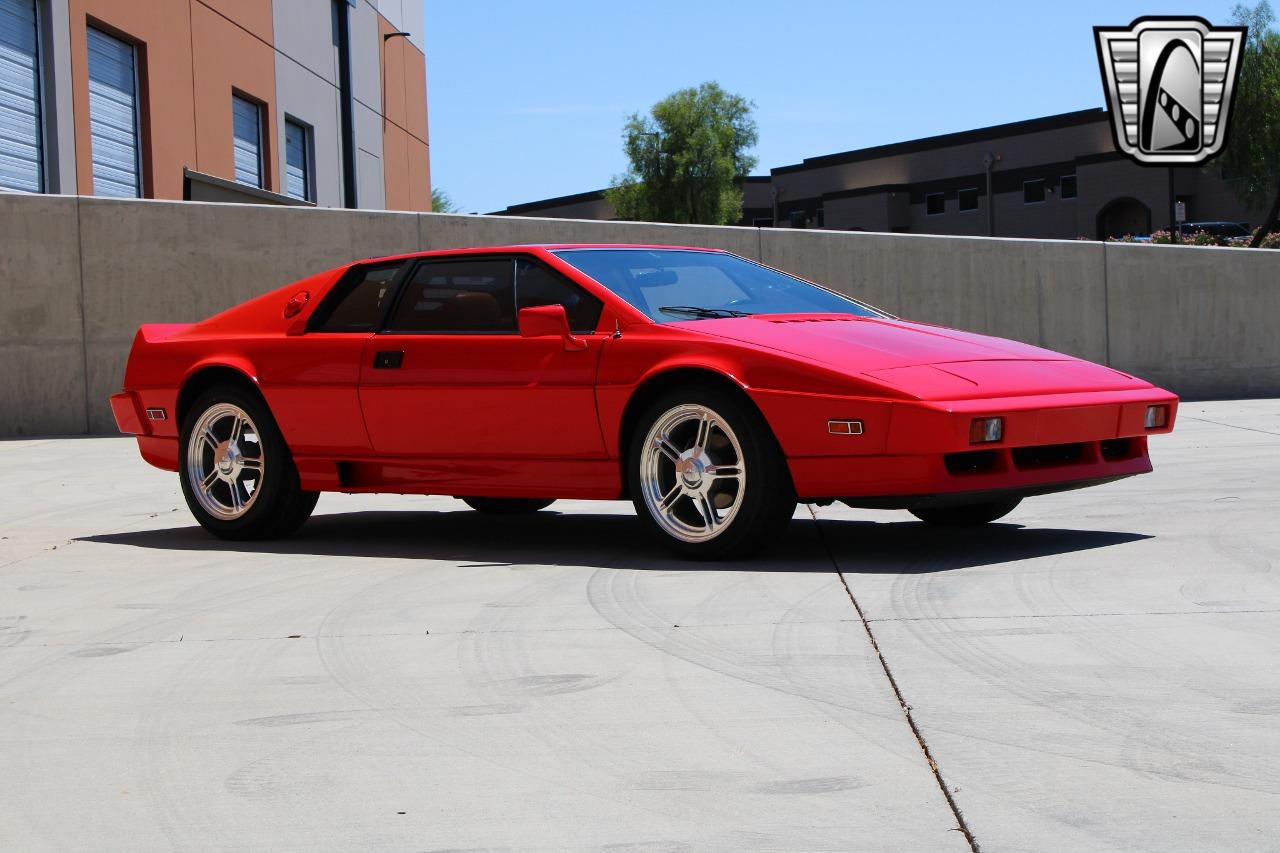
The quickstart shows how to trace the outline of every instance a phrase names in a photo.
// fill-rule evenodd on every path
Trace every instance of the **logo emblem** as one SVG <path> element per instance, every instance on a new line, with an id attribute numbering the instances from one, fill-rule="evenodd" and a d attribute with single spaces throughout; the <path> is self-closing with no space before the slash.
<path id="1" fill-rule="evenodd" d="M 1187 165 L 1201 163 L 1218 154 L 1225 145 L 1232 99 L 1239 72 L 1241 49 L 1247 29 L 1243 27 L 1214 27 L 1201 18 L 1146 17 L 1135 20 L 1129 28 L 1094 27 L 1099 62 L 1112 118 L 1112 130 L 1116 148 L 1139 163 L 1149 165 Z"/>

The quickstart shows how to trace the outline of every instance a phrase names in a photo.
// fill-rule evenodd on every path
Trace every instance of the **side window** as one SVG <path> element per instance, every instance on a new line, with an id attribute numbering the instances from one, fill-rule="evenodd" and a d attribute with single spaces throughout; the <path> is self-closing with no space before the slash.
<path id="1" fill-rule="evenodd" d="M 600 301 L 557 273 L 530 259 L 519 259 L 516 263 L 516 287 L 517 305 L 519 309 L 558 304 L 564 306 L 571 330 L 577 333 L 590 333 L 596 330 L 602 308 Z"/>
<path id="2" fill-rule="evenodd" d="M 512 261 L 508 259 L 455 260 L 421 263 L 411 277 L 388 326 L 390 332 L 485 333 L 497 334 L 517 332 Z"/>
<path id="3" fill-rule="evenodd" d="M 312 324 L 313 331 L 342 332 L 375 331 L 391 295 L 391 285 L 397 273 L 401 270 L 403 263 L 357 268 L 348 273 L 347 280 L 337 286 L 341 294 L 332 302 L 322 307 Z"/>

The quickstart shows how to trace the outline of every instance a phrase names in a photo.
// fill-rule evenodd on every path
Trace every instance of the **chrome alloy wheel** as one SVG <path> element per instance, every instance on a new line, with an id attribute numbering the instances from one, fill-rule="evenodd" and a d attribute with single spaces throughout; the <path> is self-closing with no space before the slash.
<path id="1" fill-rule="evenodd" d="M 651 516 L 664 532 L 683 542 L 703 542 L 714 538 L 729 526 L 741 507 L 746 481 L 746 471 L 742 449 L 737 437 L 726 421 L 710 408 L 697 404 L 684 404 L 669 410 L 657 419 L 645 437 L 640 458 L 641 492 Z"/>
<path id="2" fill-rule="evenodd" d="M 252 507 L 260 492 L 264 466 L 264 451 L 257 428 L 247 413 L 238 406 L 228 403 L 218 403 L 206 410 L 195 425 L 188 439 L 187 454 L 187 474 L 192 493 L 203 509 L 218 519 L 233 520 L 240 518 Z"/>

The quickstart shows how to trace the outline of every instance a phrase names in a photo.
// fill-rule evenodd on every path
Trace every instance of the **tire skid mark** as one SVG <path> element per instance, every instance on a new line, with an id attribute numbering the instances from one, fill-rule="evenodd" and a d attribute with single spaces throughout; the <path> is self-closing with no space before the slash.
<path id="1" fill-rule="evenodd" d="M 1213 755 L 1233 742 L 1226 732 L 1202 733 L 1193 739 L 1177 735 L 1158 716 L 1159 701 L 1098 701 L 1096 696 L 1081 697 L 1063 689 L 1052 668 L 1035 666 L 1009 654 L 996 637 L 975 635 L 954 624 L 964 622 L 947 607 L 948 597 L 931 589 L 947 587 L 941 572 L 896 577 L 891 586 L 894 613 L 913 613 L 911 620 L 900 620 L 904 629 L 930 653 L 951 663 L 969 680 L 1028 703 L 1046 717 L 1058 717 L 1110 735 L 1115 745 L 1104 753 L 1089 748 L 1091 741 L 1055 744 L 1030 732 L 1010 731 L 1007 739 L 985 737 L 940 721 L 930 728 L 958 737 L 1157 777 L 1173 781 L 1197 781 L 1259 793 L 1275 793 L 1280 785 L 1265 750 L 1254 758 L 1255 769 L 1243 777 L 1207 763 L 1181 761 L 1183 756 L 1199 752 Z M 1174 671 L 1178 662 L 1167 644 L 1155 639 L 1145 643 L 1141 635 L 1117 625 L 1104 615 L 1075 614 L 1059 585 L 1061 561 L 1057 556 L 1037 557 L 1034 565 L 1012 575 L 1023 603 L 1030 608 L 1049 606 L 1064 614 L 1055 619 L 1078 622 L 1080 629 L 1058 628 L 1063 634 L 1078 630 L 1096 631 L 1110 639 L 1089 649 L 1124 671 L 1132 670 L 1133 649 L 1167 662 Z M 1008 764 L 991 763 L 976 782 L 998 798 L 1011 790 L 1026 790 L 1026 780 Z M 1069 826 L 1073 817 L 1048 790 L 1042 800 L 1040 814 L 1056 813 L 1056 818 Z M 1177 691 L 1205 692 L 1194 680 L 1178 679 Z M 1205 736 L 1219 743 L 1205 744 Z"/>
<path id="2" fill-rule="evenodd" d="M 881 716 L 851 703 L 842 691 L 823 684 L 809 684 L 803 692 L 797 692 L 793 683 L 775 668 L 771 671 L 763 671 L 747 657 L 697 637 L 693 631 L 673 628 L 671 623 L 643 604 L 632 590 L 620 595 L 618 590 L 635 584 L 635 573 L 618 573 L 611 570 L 598 570 L 588 581 L 588 600 L 599 615 L 616 628 L 660 652 L 724 676 L 786 694 L 832 705 L 846 711 L 871 716 Z"/>
<path id="3" fill-rule="evenodd" d="M 355 603 L 371 591 L 365 590 L 332 610 L 325 618 L 321 627 L 325 640 L 318 639 L 316 646 L 321 662 L 334 684 L 358 702 L 389 722 L 440 748 L 513 775 L 543 783 L 548 787 L 588 798 L 662 815 L 635 803 L 605 796 L 601 793 L 513 762 L 465 745 L 474 737 L 466 727 L 468 715 L 443 713 L 432 719 L 429 728 L 421 722 L 422 694 L 405 686 L 389 687 L 368 676 L 375 671 L 371 650 L 362 657 L 353 657 L 336 625 L 341 626 L 356 608 Z M 415 594 L 421 594 L 421 588 L 415 588 Z M 388 579 L 383 586 L 398 579 Z M 411 575 L 412 569 L 401 576 Z"/>
<path id="4" fill-rule="evenodd" d="M 542 679 L 545 673 L 533 661 L 539 642 L 549 637 L 534 620 L 538 614 L 537 601 L 581 600 L 582 570 L 578 569 L 549 573 L 505 597 L 478 614 L 458 643 L 459 667 L 476 693 L 492 703 L 522 702 L 525 710 L 516 720 L 530 739 L 540 742 L 552 754 L 574 765 L 573 779 L 586 780 L 595 789 L 612 792 L 612 799 L 665 818 L 696 823 L 722 808 L 698 807 L 682 800 L 648 797 L 637 804 L 630 785 L 620 784 L 620 778 L 652 769 L 651 763 L 637 758 L 632 743 L 619 739 L 606 727 L 585 725 L 573 714 L 574 706 L 553 695 L 540 695 L 524 689 L 530 679 Z M 630 662 L 597 680 L 608 683 L 626 675 L 635 665 Z M 644 574 L 619 568 L 616 574 Z M 613 659 L 602 655 L 599 661 L 613 665 Z"/>

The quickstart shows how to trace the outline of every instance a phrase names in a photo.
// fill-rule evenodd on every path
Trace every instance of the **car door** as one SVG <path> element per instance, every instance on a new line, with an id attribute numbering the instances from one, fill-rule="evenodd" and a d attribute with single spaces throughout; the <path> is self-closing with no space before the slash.
<path id="1" fill-rule="evenodd" d="M 607 336 L 596 332 L 601 306 L 598 300 L 529 256 L 461 256 L 422 260 L 408 275 L 385 329 L 368 341 L 361 370 L 360 399 L 373 447 L 379 454 L 434 459 L 580 460 L 606 457 L 595 404 L 594 385 L 599 358 Z M 586 343 L 585 349 L 569 351 L 560 337 L 522 338 L 517 331 L 517 308 L 550 303 L 564 304 L 573 328 Z"/>

